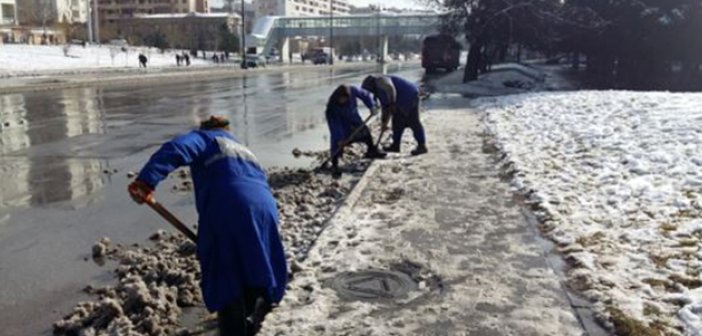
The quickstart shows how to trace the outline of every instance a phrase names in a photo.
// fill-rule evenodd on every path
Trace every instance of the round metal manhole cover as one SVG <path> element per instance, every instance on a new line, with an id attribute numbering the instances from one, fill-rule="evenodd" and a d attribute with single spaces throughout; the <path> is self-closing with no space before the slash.
<path id="1" fill-rule="evenodd" d="M 341 273 L 334 278 L 330 279 L 329 286 L 337 291 L 338 295 L 342 298 L 353 300 L 387 300 L 402 297 L 408 292 L 417 288 L 416 283 L 407 275 L 403 273 L 383 270 L 366 270 L 368 271 L 350 272 Z"/>

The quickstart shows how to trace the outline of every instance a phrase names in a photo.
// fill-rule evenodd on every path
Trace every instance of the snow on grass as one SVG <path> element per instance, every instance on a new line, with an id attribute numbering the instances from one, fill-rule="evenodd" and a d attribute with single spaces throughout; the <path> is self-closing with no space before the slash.
<path id="1" fill-rule="evenodd" d="M 127 52 L 121 51 L 119 47 L 109 46 L 89 46 L 85 48 L 77 45 L 72 45 L 68 52 L 68 56 L 64 56 L 64 46 L 50 46 L 15 44 L 0 45 L 0 76 L 9 76 L 47 70 L 76 70 L 100 68 L 138 68 L 138 54 L 142 53 L 148 57 L 148 67 L 176 67 L 175 52 L 168 51 L 162 54 L 153 48 L 135 47 L 127 47 Z M 211 64 L 207 61 L 191 57 L 192 65 L 198 65 Z"/>
<path id="2" fill-rule="evenodd" d="M 463 83 L 463 69 L 444 76 L 433 82 L 438 92 L 460 94 L 467 97 L 477 97 L 500 96 L 540 91 L 546 91 L 574 89 L 573 84 L 561 75 L 563 68 L 559 66 L 533 65 L 527 65 L 515 63 L 494 64 L 491 71 L 480 75 L 478 80 Z"/>
<path id="3" fill-rule="evenodd" d="M 584 91 L 568 93 L 541 93 L 479 99 L 477 104 L 489 133 L 494 136 L 495 145 L 503 154 L 503 164 L 514 185 L 533 205 L 547 235 L 558 244 L 572 268 L 568 272 L 569 284 L 596 303 L 596 309 L 618 334 L 640 335 L 675 334 L 702 335 L 702 290 L 700 241 L 702 234 L 701 204 L 702 172 L 702 94 L 611 92 Z"/>

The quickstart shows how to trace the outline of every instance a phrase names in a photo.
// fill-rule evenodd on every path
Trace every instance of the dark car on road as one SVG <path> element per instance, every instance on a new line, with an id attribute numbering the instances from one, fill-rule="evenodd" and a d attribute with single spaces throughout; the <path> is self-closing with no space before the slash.
<path id="1" fill-rule="evenodd" d="M 265 67 L 266 63 L 266 59 L 263 55 L 251 54 L 246 54 L 246 66 L 249 68 Z"/>
<path id="2" fill-rule="evenodd" d="M 314 55 L 311 57 L 312 63 L 316 65 L 321 64 L 330 64 L 331 62 L 331 58 L 328 54 L 321 52 L 323 53 L 318 53 Z"/>
<path id="3" fill-rule="evenodd" d="M 438 69 L 442 69 L 448 72 L 456 70 L 459 65 L 460 52 L 462 48 L 453 36 L 445 35 L 433 35 L 425 38 L 422 44 L 422 66 L 426 71 L 428 73 L 434 73 Z"/>

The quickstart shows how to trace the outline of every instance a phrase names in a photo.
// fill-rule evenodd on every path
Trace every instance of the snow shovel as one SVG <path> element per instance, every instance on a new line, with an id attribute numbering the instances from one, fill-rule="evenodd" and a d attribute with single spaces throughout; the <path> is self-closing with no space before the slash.
<path id="1" fill-rule="evenodd" d="M 371 113 L 363 122 L 363 124 L 358 127 L 343 141 L 344 145 L 339 147 L 336 151 L 318 166 L 314 171 L 316 173 L 320 172 L 326 165 L 330 161 L 336 156 L 340 154 L 343 150 L 346 145 L 351 144 L 347 141 L 351 141 L 367 124 L 375 115 Z"/>
<path id="2" fill-rule="evenodd" d="M 385 133 L 386 129 L 383 129 L 379 135 L 377 141 L 375 145 L 376 148 L 378 148 L 378 147 L 382 141 L 383 136 Z"/>
<path id="3" fill-rule="evenodd" d="M 178 230 L 195 243 L 197 243 L 197 238 L 196 234 L 183 223 L 174 215 L 152 197 L 147 199 L 145 203 L 172 225 Z"/>

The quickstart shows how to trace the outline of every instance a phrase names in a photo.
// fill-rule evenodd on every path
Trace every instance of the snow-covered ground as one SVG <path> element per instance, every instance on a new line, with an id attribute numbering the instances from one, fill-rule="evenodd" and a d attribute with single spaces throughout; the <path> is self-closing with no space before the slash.
<path id="1" fill-rule="evenodd" d="M 512 183 L 533 205 L 547 235 L 557 243 L 572 268 L 568 272 L 569 284 L 597 303 L 596 310 L 618 330 L 633 335 L 683 334 L 702 335 L 702 290 L 700 241 L 702 234 L 702 94 L 651 92 L 582 91 L 569 93 L 539 93 L 479 99 L 475 107 L 482 111 L 486 131 L 493 135 L 496 149 L 504 154 L 502 164 L 512 178 Z"/>
<path id="2" fill-rule="evenodd" d="M 574 88 L 559 72 L 563 69 L 559 66 L 531 65 L 513 63 L 493 65 L 491 72 L 480 75 L 478 80 L 467 83 L 462 83 L 463 75 L 463 68 L 436 80 L 433 84 L 438 92 L 460 94 L 470 97 L 497 96 L 538 91 L 566 90 Z"/>
<path id="3" fill-rule="evenodd" d="M 122 51 L 120 47 L 104 45 L 83 47 L 78 45 L 72 45 L 68 51 L 68 56 L 64 56 L 64 46 L 49 46 L 18 44 L 5 44 L 0 46 L 0 77 L 44 71 L 77 70 L 103 68 L 139 68 L 138 57 L 139 53 L 143 53 L 148 59 L 148 67 L 176 67 L 175 52 L 168 51 L 162 54 L 155 48 L 137 47 L 127 47 L 127 52 Z M 198 58 L 191 57 L 192 66 L 211 64 L 211 62 Z"/>
<path id="4" fill-rule="evenodd" d="M 429 110 L 423 121 L 427 131 L 429 154 L 411 158 L 408 152 L 415 145 L 407 132 L 401 154 L 391 154 L 388 159 L 376 161 L 320 236 L 302 265 L 304 270 L 296 274 L 282 303 L 265 320 L 261 335 L 350 335 L 358 336 L 381 335 L 460 335 L 581 336 L 583 331 L 565 295 L 558 276 L 544 259 L 544 247 L 539 243 L 537 230 L 522 215 L 520 206 L 515 203 L 509 184 L 502 181 L 494 165 L 494 154 L 481 151 L 484 139 L 477 114 L 466 108 L 468 100 L 456 97 L 448 99 L 431 99 Z M 353 300 L 337 294 L 330 284 L 339 275 L 364 270 L 392 270 L 408 274 L 417 285 L 403 296 L 392 299 L 382 296 L 376 300 Z M 349 285 L 364 293 L 390 291 L 391 285 L 373 278 L 362 278 Z"/>

